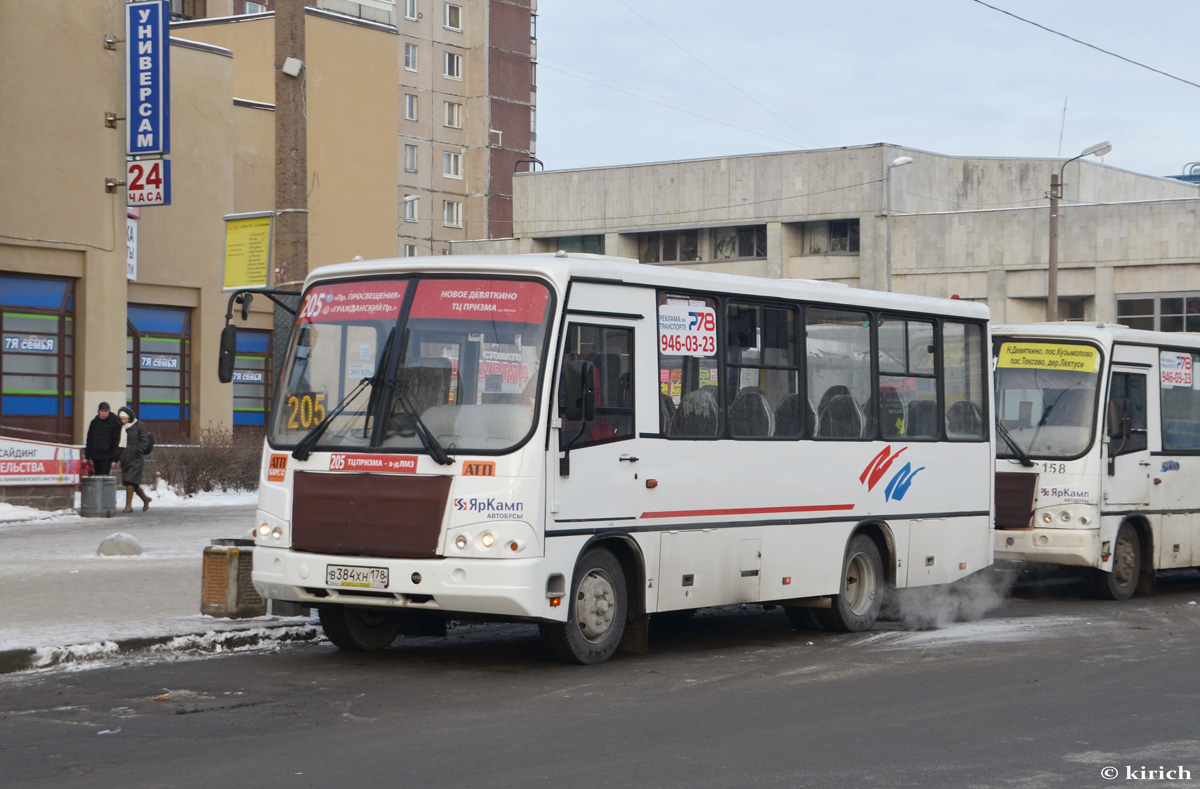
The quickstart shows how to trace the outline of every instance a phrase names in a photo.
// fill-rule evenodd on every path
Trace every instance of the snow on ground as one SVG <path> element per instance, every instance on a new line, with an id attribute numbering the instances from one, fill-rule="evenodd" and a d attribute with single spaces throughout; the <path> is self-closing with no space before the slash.
<path id="1" fill-rule="evenodd" d="M 227 506 L 253 504 L 257 502 L 257 491 L 247 491 L 243 490 L 202 492 L 189 496 L 181 494 L 160 478 L 156 486 L 150 489 L 151 507 L 206 506 Z M 77 509 L 81 506 L 79 490 L 75 494 L 74 509 L 48 511 L 0 502 L 0 526 L 6 523 L 36 521 L 56 521 L 78 517 Z M 124 491 L 118 488 L 117 507 L 124 507 Z M 138 510 L 142 505 L 137 501 Z"/>

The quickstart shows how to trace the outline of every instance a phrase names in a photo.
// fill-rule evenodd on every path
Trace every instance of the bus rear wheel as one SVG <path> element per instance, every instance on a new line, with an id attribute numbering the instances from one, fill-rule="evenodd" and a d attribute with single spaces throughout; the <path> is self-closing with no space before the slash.
<path id="1" fill-rule="evenodd" d="M 340 605 L 323 605 L 318 607 L 319 619 L 327 639 L 340 649 L 352 651 L 373 651 L 385 649 L 397 638 L 402 622 L 400 613 L 391 611 Z"/>
<path id="2" fill-rule="evenodd" d="M 1120 525 L 1114 544 L 1111 573 L 1097 569 L 1092 571 L 1092 585 L 1094 594 L 1101 599 L 1123 601 L 1132 597 L 1137 587 L 1143 563 L 1140 541 L 1136 532 L 1129 523 Z"/>
<path id="3" fill-rule="evenodd" d="M 879 614 L 883 598 L 883 567 L 879 550 L 874 541 L 865 535 L 860 534 L 853 537 L 848 544 L 843 565 L 842 579 L 839 593 L 832 598 L 830 609 L 813 609 L 813 615 L 826 629 L 853 632 L 865 631 L 872 627 Z"/>
<path id="4" fill-rule="evenodd" d="M 539 626 L 547 650 L 557 659 L 584 665 L 598 664 L 607 660 L 615 653 L 624 632 L 628 607 L 627 592 L 624 573 L 620 564 L 612 553 L 604 549 L 592 549 L 587 552 L 577 565 L 572 593 L 569 599 L 568 620 L 564 623 L 544 623 Z"/>

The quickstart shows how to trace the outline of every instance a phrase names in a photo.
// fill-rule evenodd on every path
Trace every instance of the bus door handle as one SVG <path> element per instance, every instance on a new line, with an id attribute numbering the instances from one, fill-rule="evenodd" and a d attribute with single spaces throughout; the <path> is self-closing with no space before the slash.
<path id="1" fill-rule="evenodd" d="M 639 459 L 638 457 L 627 454 L 622 454 L 619 458 L 619 462 L 625 462 L 636 463 Z"/>
<path id="2" fill-rule="evenodd" d="M 1145 460 L 1139 462 L 1139 465 L 1144 466 L 1149 466 L 1153 464 L 1149 461 Z"/>

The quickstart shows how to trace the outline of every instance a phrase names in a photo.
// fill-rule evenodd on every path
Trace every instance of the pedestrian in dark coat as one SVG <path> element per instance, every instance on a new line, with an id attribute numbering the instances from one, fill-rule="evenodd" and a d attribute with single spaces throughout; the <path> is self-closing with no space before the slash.
<path id="1" fill-rule="evenodd" d="M 113 462 L 118 461 L 120 436 L 122 428 L 118 415 L 112 413 L 108 402 L 100 402 L 97 414 L 89 425 L 84 451 L 84 458 L 92 461 L 96 475 L 108 475 Z"/>
<path id="2" fill-rule="evenodd" d="M 119 409 L 118 417 L 123 427 L 120 434 L 120 466 L 122 474 L 122 481 L 126 490 L 126 504 L 123 512 L 132 512 L 131 504 L 134 493 L 143 501 L 143 511 L 148 510 L 150 502 L 149 496 L 142 489 L 144 470 L 144 455 L 149 443 L 145 426 L 137 419 L 131 409 L 126 406 Z"/>

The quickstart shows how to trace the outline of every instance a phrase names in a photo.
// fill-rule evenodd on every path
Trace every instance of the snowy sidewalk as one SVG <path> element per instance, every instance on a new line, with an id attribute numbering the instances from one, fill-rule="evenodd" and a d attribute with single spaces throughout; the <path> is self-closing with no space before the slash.
<path id="1" fill-rule="evenodd" d="M 301 639 L 316 637 L 312 620 L 304 617 L 217 618 L 200 614 L 203 551 L 215 538 L 249 537 L 254 520 L 256 493 L 206 494 L 184 500 L 163 486 L 154 493 L 150 509 L 108 518 L 83 518 L 70 511 L 51 514 L 0 503 L 0 673 L 85 660 L 128 651 L 213 651 L 270 638 Z M 144 549 L 138 556 L 98 556 L 97 549 L 104 538 L 117 533 L 131 535 Z"/>

